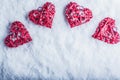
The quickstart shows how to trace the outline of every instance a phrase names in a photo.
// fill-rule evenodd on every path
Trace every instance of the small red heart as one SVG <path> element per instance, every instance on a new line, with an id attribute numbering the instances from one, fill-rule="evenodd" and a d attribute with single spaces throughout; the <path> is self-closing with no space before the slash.
<path id="1" fill-rule="evenodd" d="M 107 17 L 108 18 L 104 18 L 99 24 L 98 27 L 95 32 L 92 36 L 94 38 L 105 42 L 111 44 L 118 44 L 116 43 L 120 42 L 120 35 L 116 30 L 115 24 L 115 20 L 111 18 Z"/>
<path id="2" fill-rule="evenodd" d="M 34 23 L 38 25 L 45 26 L 49 28 L 52 28 L 52 24 L 55 13 L 55 6 L 50 2 L 46 2 L 41 9 L 39 8 L 40 9 L 30 11 L 29 15 L 29 19 Z"/>
<path id="3" fill-rule="evenodd" d="M 92 15 L 92 11 L 90 9 L 86 8 L 83 7 L 74 2 L 70 2 L 66 7 L 66 8 L 65 12 L 66 18 L 71 27 L 72 28 L 76 26 L 78 26 L 89 21 L 90 21 L 90 20 L 93 16 Z"/>
<path id="4" fill-rule="evenodd" d="M 24 45 L 22 44 L 27 43 L 31 41 L 32 41 L 32 39 L 29 33 L 21 22 L 17 21 L 16 21 L 12 23 L 11 26 L 9 33 L 10 34 L 6 37 L 4 42 L 6 46 L 13 48 L 14 47 L 18 47 L 20 45 Z"/>

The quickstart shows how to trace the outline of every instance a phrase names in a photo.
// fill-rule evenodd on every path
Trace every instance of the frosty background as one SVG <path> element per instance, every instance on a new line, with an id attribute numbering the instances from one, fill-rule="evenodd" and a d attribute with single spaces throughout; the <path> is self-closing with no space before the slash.
<path id="1" fill-rule="evenodd" d="M 116 25 L 118 28 L 119 33 L 120 31 L 120 0 L 0 0 L 0 80 L 119 80 L 120 78 L 120 42 L 116 45 L 110 45 L 100 41 L 93 39 L 91 36 L 94 32 L 97 27 L 98 23 L 104 18 L 108 16 L 114 18 L 116 21 Z M 91 9 L 93 13 L 93 17 L 91 21 L 78 27 L 73 28 L 71 29 L 65 19 L 64 15 L 64 11 L 65 7 L 70 1 L 74 1 L 83 6 Z M 9 24 L 16 20 L 18 20 L 22 22 L 28 30 L 33 39 L 33 41 L 17 48 L 12 49 L 5 47 L 4 43 L 3 42 L 8 32 L 9 28 Z M 43 5 L 46 1 L 54 2 L 52 3 L 55 4 L 56 8 L 56 12 L 53 24 L 53 28 L 51 29 L 45 28 L 41 26 L 36 25 L 29 21 L 27 16 L 29 11 Z"/>

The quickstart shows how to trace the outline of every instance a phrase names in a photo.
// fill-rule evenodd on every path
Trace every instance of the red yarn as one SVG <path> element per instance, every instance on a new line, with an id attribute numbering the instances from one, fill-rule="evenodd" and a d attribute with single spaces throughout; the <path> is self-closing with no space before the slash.
<path id="1" fill-rule="evenodd" d="M 49 28 L 52 28 L 52 24 L 55 13 L 55 6 L 50 2 L 46 2 L 41 9 L 39 8 L 40 9 L 30 11 L 29 15 L 29 19 L 34 23 L 38 25 L 45 26 Z"/>
<path id="2" fill-rule="evenodd" d="M 76 26 L 78 26 L 89 21 L 90 21 L 90 20 L 93 16 L 92 15 L 92 11 L 90 9 L 86 8 L 83 7 L 74 2 L 70 2 L 66 7 L 66 8 L 65 12 L 66 18 L 71 27 L 72 28 Z"/>
<path id="3" fill-rule="evenodd" d="M 16 21 L 12 23 L 11 26 L 10 31 L 8 36 L 6 37 L 4 42 L 6 46 L 13 48 L 14 47 L 18 47 L 20 45 L 24 45 L 22 44 L 27 43 L 31 41 L 32 41 L 32 39 L 29 34 L 28 32 L 22 23 L 18 21 Z"/>
<path id="4" fill-rule="evenodd" d="M 116 30 L 115 24 L 115 20 L 111 18 L 108 17 L 104 19 L 99 23 L 98 27 L 95 32 L 92 36 L 94 38 L 105 42 L 111 44 L 115 44 L 119 42 L 120 42 L 120 36 L 118 32 Z"/>

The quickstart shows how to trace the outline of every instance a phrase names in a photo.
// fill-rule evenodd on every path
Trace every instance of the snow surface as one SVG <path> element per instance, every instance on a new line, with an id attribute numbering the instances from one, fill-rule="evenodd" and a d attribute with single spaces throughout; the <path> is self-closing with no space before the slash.
<path id="1" fill-rule="evenodd" d="M 0 0 L 0 80 L 116 80 L 120 79 L 120 43 L 119 43 L 115 45 L 110 45 L 98 40 L 92 38 L 91 36 L 95 31 L 99 22 L 104 18 L 108 16 L 114 18 L 116 21 L 116 25 L 118 28 L 119 33 L 120 31 L 120 0 Z M 33 39 L 33 41 L 20 47 L 11 49 L 6 47 L 4 44 L 4 38 L 7 36 L 9 28 L 9 24 L 15 20 L 19 20 L 20 21 L 25 25 Z M 87 23 L 77 27 L 71 29 L 69 25 L 66 21 L 64 14 L 64 11 L 65 7 L 70 1 L 74 1 L 83 6 L 91 9 L 93 13 L 93 17 L 91 21 Z M 49 1 L 55 4 L 56 8 L 56 12 L 53 24 L 53 28 L 51 29 L 36 25 L 29 21 L 27 16 L 28 12 L 41 6 L 48 1 Z"/>

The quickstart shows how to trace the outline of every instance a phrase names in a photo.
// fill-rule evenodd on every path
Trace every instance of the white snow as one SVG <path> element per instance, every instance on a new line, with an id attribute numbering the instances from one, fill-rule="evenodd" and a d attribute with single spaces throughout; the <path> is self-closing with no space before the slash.
<path id="1" fill-rule="evenodd" d="M 87 80 L 85 79 L 91 80 L 95 79 L 96 80 L 102 80 L 100 79 L 109 80 L 120 79 L 120 43 L 119 43 L 115 45 L 110 45 L 100 41 L 92 38 L 91 36 L 95 31 L 99 22 L 104 18 L 106 17 L 110 17 L 116 20 L 116 25 L 118 29 L 119 33 L 120 31 L 120 0 L 0 0 L 0 66 L 1 64 L 0 71 L 0 80 L 12 80 L 19 79 L 23 80 L 30 79 L 37 80 L 41 79 L 58 80 Z M 71 1 L 72 1 L 76 2 L 82 6 L 87 7 L 92 10 L 94 16 L 91 21 L 87 23 L 77 27 L 71 29 L 65 18 L 64 13 L 65 6 L 70 2 Z M 4 45 L 4 39 L 7 35 L 9 30 L 9 24 L 16 20 L 18 20 L 22 22 L 25 26 L 29 32 L 33 39 L 33 41 L 17 48 L 12 48 L 14 49 L 9 48 Z M 52 2 L 55 6 L 56 8 L 56 12 L 53 24 L 53 28 L 51 29 L 50 29 L 40 26 L 34 24 L 30 21 L 29 20 L 27 16 L 30 10 L 36 9 L 41 6 L 48 1 Z"/>

